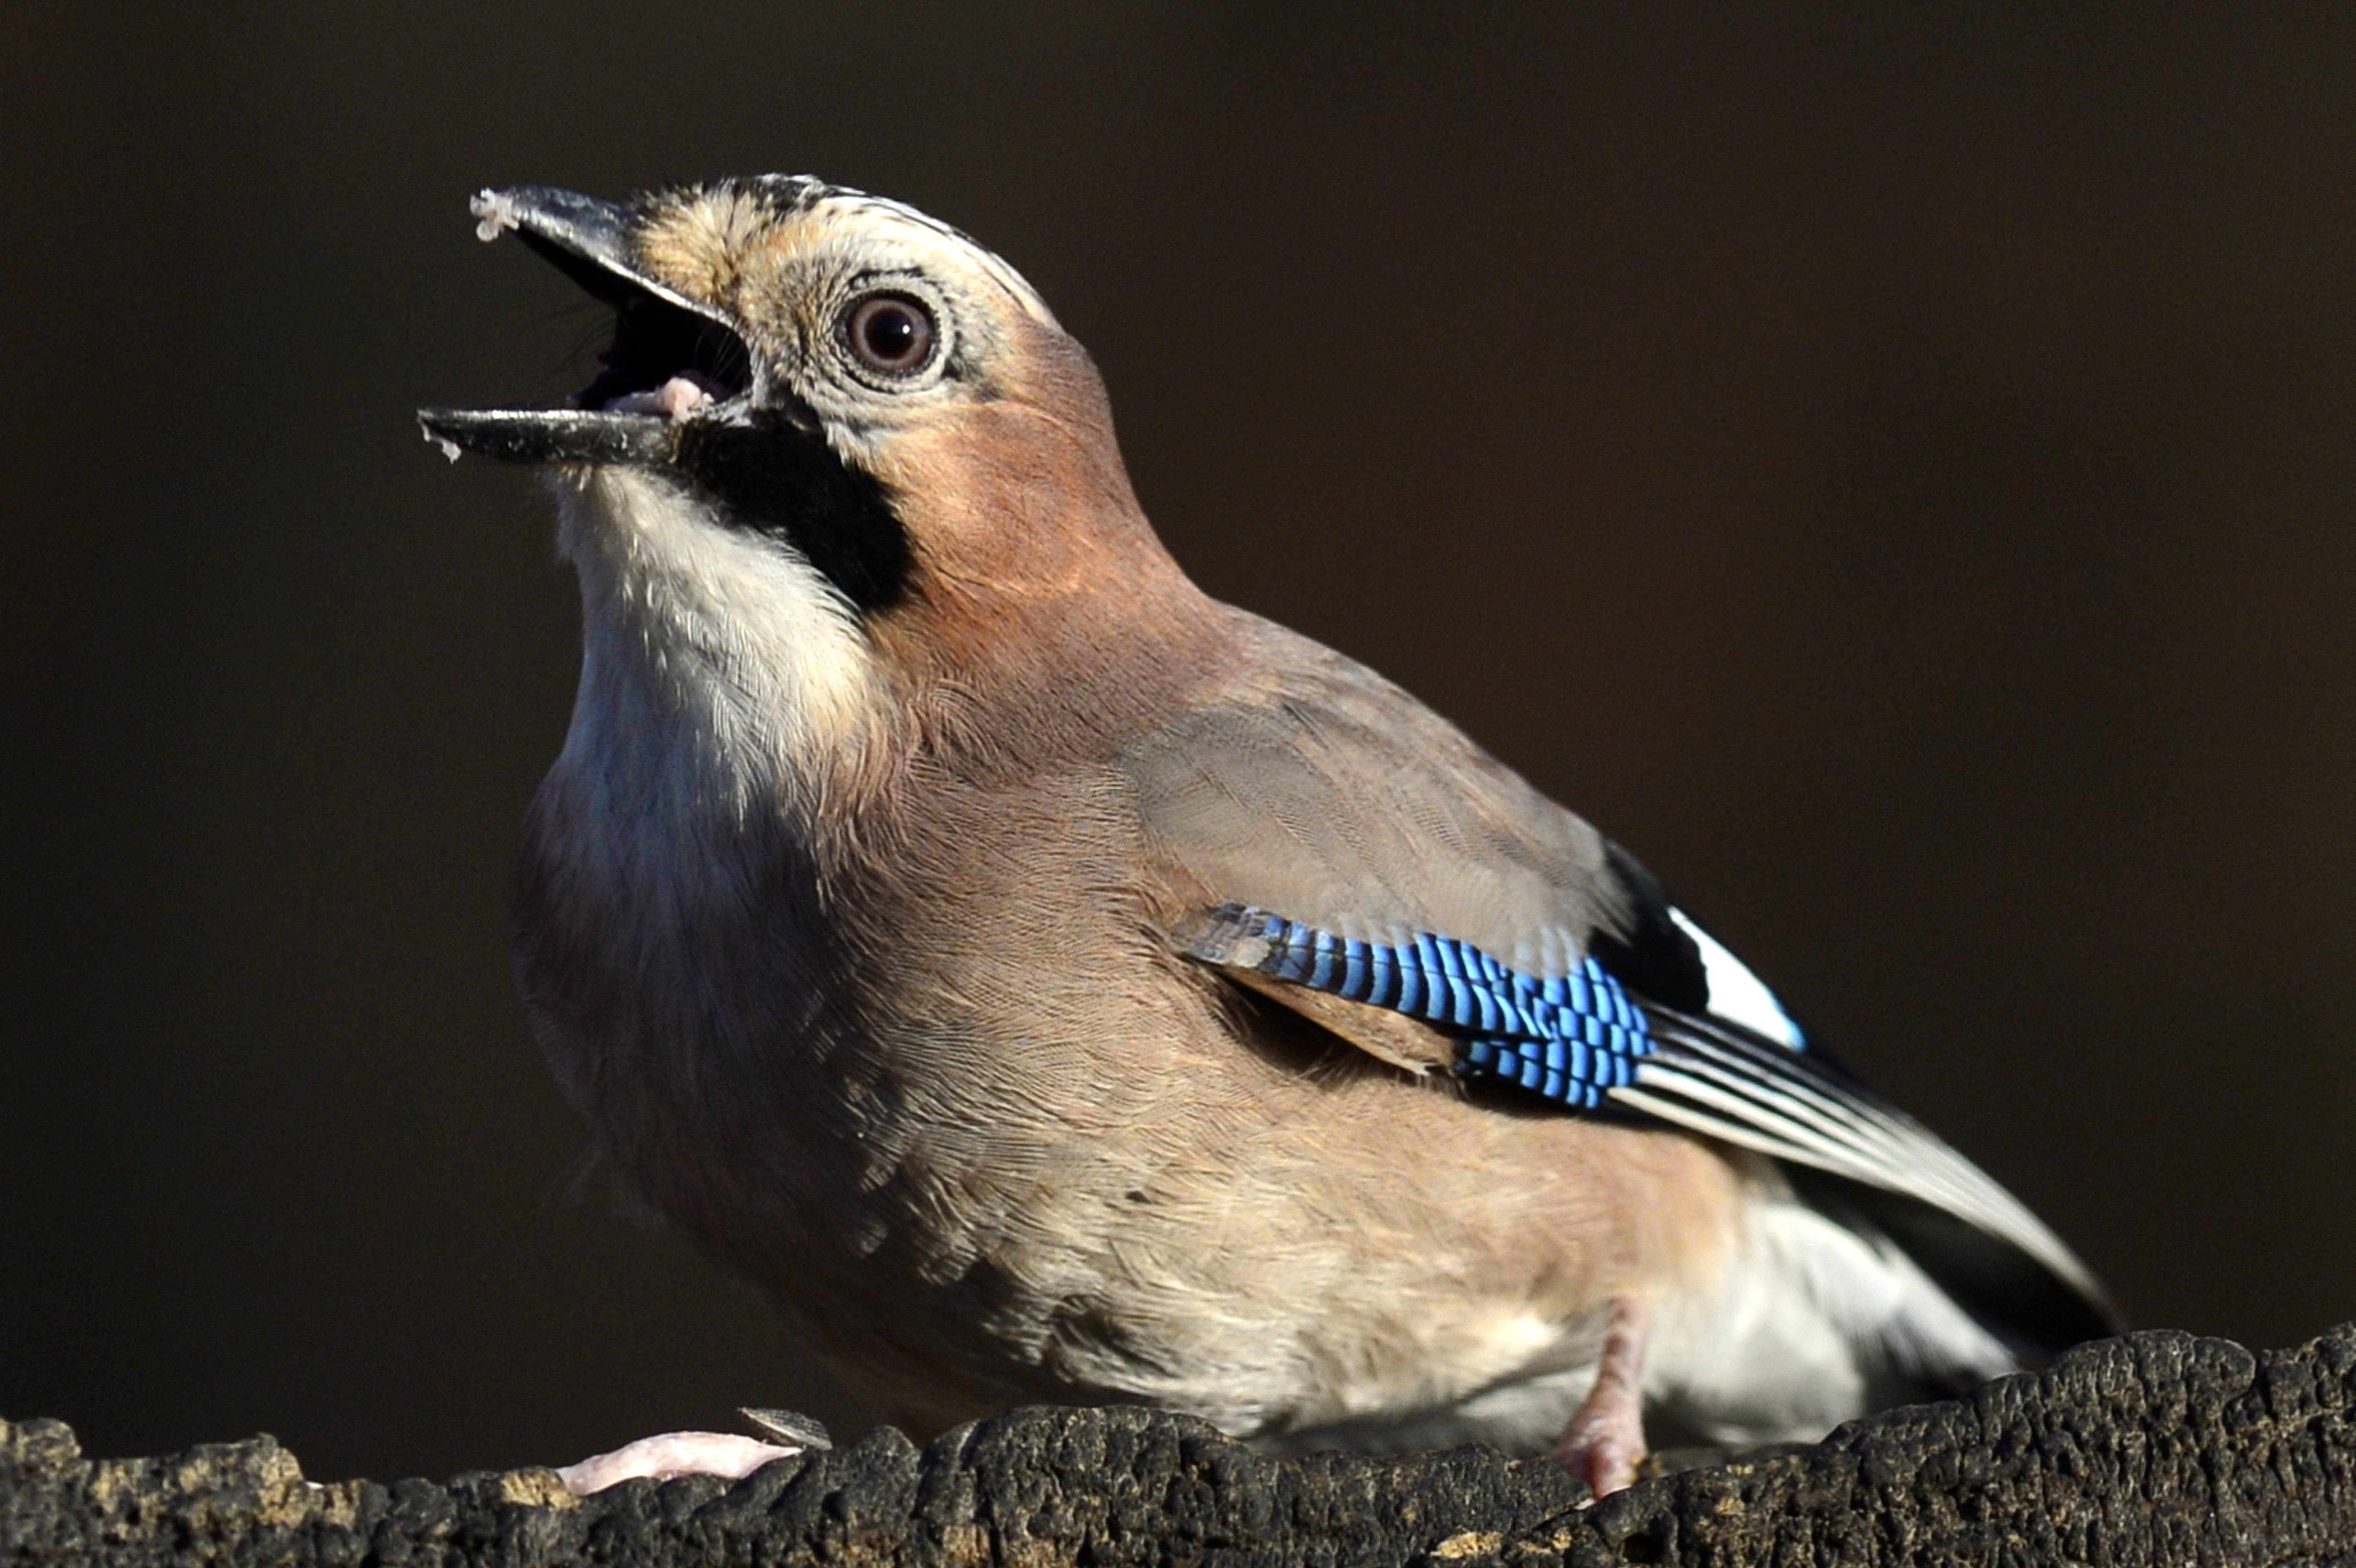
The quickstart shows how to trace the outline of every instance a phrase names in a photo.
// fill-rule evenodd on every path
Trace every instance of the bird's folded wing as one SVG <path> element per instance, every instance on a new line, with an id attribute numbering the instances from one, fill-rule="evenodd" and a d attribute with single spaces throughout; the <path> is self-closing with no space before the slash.
<path id="1" fill-rule="evenodd" d="M 2025 1253 L 2089 1302 L 2102 1296 L 2086 1267 L 2024 1206 L 1947 1145 L 1814 1052 L 1758 980 L 1665 898 L 1643 868 L 1398 688 L 1335 655 L 1270 627 L 1256 668 L 1281 670 L 1281 682 L 1196 709 L 1130 749 L 1121 762 L 1174 892 L 1173 942 L 1390 1064 L 1502 1084 L 1571 1110 L 1634 1113 L 1934 1207 Z"/>

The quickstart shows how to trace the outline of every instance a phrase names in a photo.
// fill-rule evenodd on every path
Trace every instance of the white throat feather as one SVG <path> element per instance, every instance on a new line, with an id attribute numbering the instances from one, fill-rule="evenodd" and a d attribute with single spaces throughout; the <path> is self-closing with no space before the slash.
<path id="1" fill-rule="evenodd" d="M 653 810 L 700 816 L 715 811 L 738 823 L 756 808 L 814 811 L 858 771 L 884 709 L 872 647 L 849 601 L 789 545 L 720 523 L 691 491 L 660 476 L 618 466 L 565 470 L 558 477 L 560 552 L 576 568 L 582 587 L 584 661 L 571 730 L 555 770 L 605 795 L 606 807 L 632 816 Z"/>

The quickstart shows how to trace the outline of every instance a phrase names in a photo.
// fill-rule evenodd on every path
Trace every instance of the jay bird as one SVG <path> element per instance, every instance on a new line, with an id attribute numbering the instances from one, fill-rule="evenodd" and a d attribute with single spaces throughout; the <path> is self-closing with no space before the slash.
<path id="1" fill-rule="evenodd" d="M 955 229 L 902 205 L 805 177 L 763 176 L 663 190 L 618 205 L 535 186 L 477 195 L 482 238 L 512 232 L 617 315 L 603 372 L 567 408 L 423 412 L 444 449 L 545 465 L 583 600 L 584 657 L 569 734 L 529 814 L 516 968 L 538 1042 L 603 1153 L 662 1216 L 771 1296 L 801 1343 L 891 1415 L 929 1432 L 1022 1402 L 1142 1401 L 1196 1413 L 1269 1449 L 1402 1449 L 1472 1440 L 1558 1455 L 1600 1494 L 1628 1484 L 1644 1453 L 1643 1410 L 1726 1444 L 1809 1438 L 1863 1411 L 2010 1371 L 2115 1326 L 2102 1287 L 2058 1237 L 1990 1178 L 1848 1074 L 1630 855 L 1373 670 L 1195 588 L 1160 543 L 1130 488 L 1098 371 L 1017 272 Z M 680 1434 L 635 1472 L 742 1468 L 781 1449 Z"/>

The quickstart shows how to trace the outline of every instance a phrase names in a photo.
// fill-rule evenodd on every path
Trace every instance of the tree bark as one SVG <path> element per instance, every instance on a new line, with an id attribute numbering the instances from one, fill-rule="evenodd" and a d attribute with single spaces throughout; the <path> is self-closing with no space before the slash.
<path id="1" fill-rule="evenodd" d="M 1901 1409 L 1844 1426 L 1821 1445 L 1649 1478 L 1594 1508 L 1558 1465 L 1467 1448 L 1401 1459 L 1262 1457 L 1192 1419 L 1135 1408 L 1022 1410 L 948 1433 L 922 1452 L 888 1429 L 843 1449 L 777 1463 L 743 1481 L 635 1482 L 574 1500 L 544 1468 L 397 1482 L 305 1483 L 294 1456 L 267 1436 L 150 1460 L 91 1461 L 58 1422 L 0 1423 L 0 1563 L 544 1564 L 573 1563 L 993 1565 L 1263 1564 L 2334 1564 L 2356 1568 L 2356 1324 L 2293 1350 L 2255 1354 L 2230 1342 L 2165 1331 L 2082 1346 L 2040 1372 L 2002 1380 L 1955 1402 Z"/>

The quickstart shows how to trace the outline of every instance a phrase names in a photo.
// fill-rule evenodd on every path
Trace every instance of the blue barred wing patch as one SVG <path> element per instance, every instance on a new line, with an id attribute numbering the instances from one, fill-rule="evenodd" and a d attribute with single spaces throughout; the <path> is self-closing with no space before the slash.
<path id="1" fill-rule="evenodd" d="M 1449 937 L 1422 933 L 1406 944 L 1387 944 L 1349 939 L 1254 907 L 1229 904 L 1216 912 L 1206 933 L 1194 944 L 1194 955 L 1419 1019 L 1461 1038 L 1456 1072 L 1466 1079 L 1504 1082 L 1572 1109 L 1600 1106 L 1606 1092 L 1633 1083 L 1636 1061 L 1655 1050 L 1647 1019 L 1621 985 L 1590 957 L 1566 976 L 1542 979 L 1514 970 L 1483 950 Z"/>

